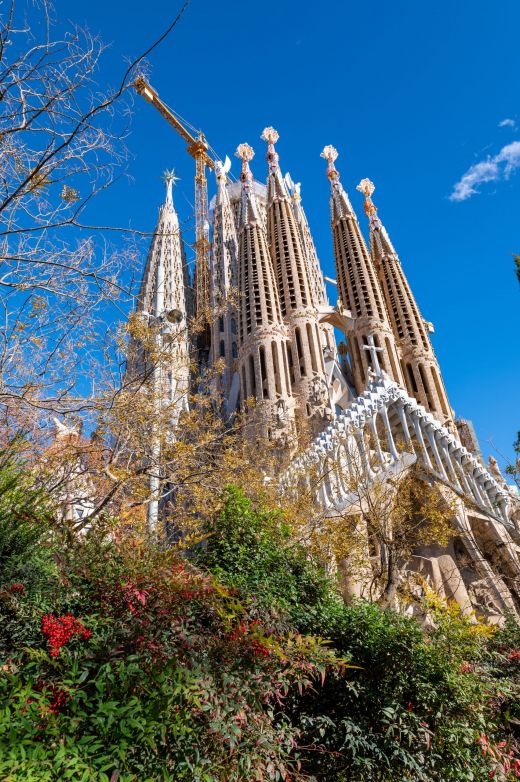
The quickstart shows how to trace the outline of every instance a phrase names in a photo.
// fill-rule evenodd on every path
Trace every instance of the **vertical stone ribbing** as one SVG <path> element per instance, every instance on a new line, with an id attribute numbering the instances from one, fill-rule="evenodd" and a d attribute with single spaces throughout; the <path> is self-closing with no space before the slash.
<path id="1" fill-rule="evenodd" d="M 402 268 L 399 258 L 384 227 L 379 218 L 371 196 L 375 188 L 371 181 L 365 178 L 357 188 L 365 195 L 364 209 L 369 220 L 371 253 L 388 311 L 400 355 L 402 370 L 406 389 L 430 412 L 453 431 L 455 431 L 452 412 L 445 389 L 438 363 L 429 338 L 426 326 Z"/>
<path id="2" fill-rule="evenodd" d="M 171 404 L 173 416 L 176 420 L 180 412 L 188 407 L 188 395 L 190 372 L 187 299 L 190 291 L 186 289 L 189 278 L 178 217 L 173 204 L 172 187 L 175 178 L 172 172 L 165 175 L 167 186 L 166 202 L 160 208 L 158 223 L 151 244 L 139 292 L 136 310 L 160 336 L 163 358 L 158 369 L 160 376 L 158 383 L 164 400 Z M 137 376 L 146 375 L 150 368 L 149 358 L 139 343 L 133 345 L 130 375 Z"/>
<path id="3" fill-rule="evenodd" d="M 311 302 L 316 309 L 329 306 L 329 302 L 324 279 L 317 253 L 306 215 L 301 202 L 300 184 L 295 184 L 287 173 L 285 180 L 290 190 L 292 207 L 301 236 L 310 284 Z M 319 327 L 324 354 L 326 358 L 337 359 L 337 350 L 333 326 L 327 323 L 320 323 Z"/>
<path id="4" fill-rule="evenodd" d="M 238 243 L 233 212 L 226 186 L 226 173 L 222 164 L 217 162 L 215 168 L 217 183 L 217 192 L 214 211 L 210 285 L 211 305 L 215 316 L 212 323 L 211 346 L 212 366 L 223 361 L 224 369 L 220 377 L 220 389 L 225 395 L 229 394 L 234 371 L 237 365 L 239 338 L 238 333 L 237 292 L 237 261 Z"/>
<path id="5" fill-rule="evenodd" d="M 290 341 L 288 348 L 289 372 L 293 392 L 300 404 L 302 412 L 311 422 L 313 428 L 319 429 L 325 420 L 332 416 L 319 328 L 317 310 L 313 301 L 314 293 L 309 272 L 307 259 L 299 226 L 296 220 L 290 196 L 281 174 L 277 155 L 274 145 L 278 139 L 278 133 L 272 128 L 266 128 L 261 137 L 268 142 L 267 221 L 267 237 L 275 270 L 282 315 L 289 329 Z"/>
<path id="6" fill-rule="evenodd" d="M 373 335 L 375 346 L 380 349 L 379 362 L 383 370 L 395 381 L 402 385 L 402 373 L 394 337 L 388 318 L 385 304 L 373 264 L 354 211 L 339 179 L 339 174 L 334 164 L 338 154 L 334 147 L 326 146 L 321 155 L 328 161 L 327 175 L 331 184 L 330 207 L 338 290 L 341 301 L 355 319 L 353 327 L 347 338 L 356 389 L 360 394 L 368 383 L 368 370 L 372 368 L 371 354 L 363 348 L 368 342 L 368 336 Z"/>
<path id="7" fill-rule="evenodd" d="M 287 347 L 287 331 L 282 316 L 275 275 L 267 241 L 266 233 L 253 189 L 253 180 L 248 164 L 254 153 L 249 145 L 241 143 L 236 153 L 242 160 L 242 193 L 238 219 L 238 272 L 237 277 L 239 298 L 238 311 L 238 322 L 240 341 L 238 365 L 242 400 L 252 397 L 256 398 L 256 418 L 260 433 L 276 441 L 293 441 L 295 436 L 294 417 L 294 402 L 289 377 Z"/>

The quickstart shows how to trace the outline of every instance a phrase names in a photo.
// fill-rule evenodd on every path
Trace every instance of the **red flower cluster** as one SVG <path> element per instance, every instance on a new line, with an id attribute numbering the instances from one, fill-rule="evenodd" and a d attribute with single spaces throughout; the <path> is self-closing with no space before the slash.
<path id="1" fill-rule="evenodd" d="M 514 650 L 511 650 L 508 656 L 508 660 L 511 662 L 516 662 L 520 663 L 520 651 L 518 650 L 512 649 Z"/>
<path id="2" fill-rule="evenodd" d="M 85 628 L 83 624 L 71 615 L 65 615 L 58 618 L 49 613 L 42 618 L 42 632 L 47 637 L 51 649 L 50 653 L 51 657 L 57 657 L 61 647 L 65 645 L 72 637 L 76 636 L 86 640 L 91 636 L 91 631 Z"/>

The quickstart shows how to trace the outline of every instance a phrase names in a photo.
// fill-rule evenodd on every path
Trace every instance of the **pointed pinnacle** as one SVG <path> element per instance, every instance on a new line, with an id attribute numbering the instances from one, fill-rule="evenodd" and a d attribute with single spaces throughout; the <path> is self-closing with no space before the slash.
<path id="1" fill-rule="evenodd" d="M 253 159 L 254 155 L 254 151 L 250 145 L 246 143 L 242 143 L 236 149 L 235 156 L 242 160 L 242 169 L 240 179 L 242 182 L 253 179 L 252 173 L 249 166 L 249 161 Z"/>
<path id="2" fill-rule="evenodd" d="M 374 183 L 370 179 L 366 178 L 359 183 L 356 189 L 365 195 L 366 198 L 370 198 L 375 189 Z"/>
<path id="3" fill-rule="evenodd" d="M 368 218 L 370 218 L 377 215 L 377 209 L 371 198 L 371 196 L 375 189 L 374 183 L 370 179 L 366 178 L 359 183 L 356 189 L 365 195 L 364 210 Z M 373 226 L 371 222 L 371 227 L 375 227 Z"/>
<path id="4" fill-rule="evenodd" d="M 320 154 L 320 156 L 328 161 L 328 162 L 333 164 L 337 158 L 339 154 L 336 148 L 331 145 L 326 145 Z"/>
<path id="5" fill-rule="evenodd" d="M 331 145 L 326 145 L 320 155 L 322 158 L 326 159 L 328 163 L 327 170 L 327 176 L 330 181 L 332 185 L 336 179 L 339 179 L 339 173 L 335 167 L 334 163 L 338 156 L 338 152 L 336 148 Z"/>
<path id="6" fill-rule="evenodd" d="M 262 140 L 266 141 L 269 145 L 274 144 L 278 141 L 279 137 L 278 132 L 272 127 L 268 125 L 263 131 L 260 137 Z"/>

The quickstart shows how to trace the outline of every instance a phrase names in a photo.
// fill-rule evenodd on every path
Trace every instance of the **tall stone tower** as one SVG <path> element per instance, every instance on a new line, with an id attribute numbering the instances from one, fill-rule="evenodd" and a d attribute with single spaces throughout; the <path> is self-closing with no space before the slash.
<path id="1" fill-rule="evenodd" d="M 217 192 L 214 205 L 210 299 L 214 315 L 212 323 L 211 346 L 211 362 L 214 367 L 217 362 L 223 362 L 224 368 L 220 380 L 220 391 L 229 399 L 238 357 L 237 266 L 238 243 L 233 212 L 227 187 L 227 167 L 218 161 L 215 165 Z"/>
<path id="2" fill-rule="evenodd" d="M 313 238 L 302 203 L 300 183 L 294 183 L 288 173 L 284 179 L 289 189 L 293 210 L 300 232 L 306 259 L 308 273 L 310 282 L 311 302 L 316 309 L 330 306 L 324 279 Z M 322 323 L 319 328 L 322 335 L 322 345 L 326 356 L 336 357 L 337 351 L 333 326 L 327 323 Z"/>
<path id="3" fill-rule="evenodd" d="M 151 243 L 139 292 L 136 310 L 141 320 L 148 325 L 154 338 L 156 352 L 160 359 L 154 361 L 141 344 L 134 344 L 131 354 L 130 376 L 146 378 L 148 374 L 152 375 L 161 400 L 165 404 L 171 405 L 173 425 L 182 411 L 188 407 L 188 399 L 190 368 L 190 358 L 187 317 L 187 292 L 184 285 L 189 280 L 178 217 L 173 204 L 172 189 L 175 177 L 173 172 L 165 172 L 166 196 L 165 203 L 160 207 L 158 223 Z"/>
<path id="4" fill-rule="evenodd" d="M 354 319 L 353 327 L 347 337 L 347 341 L 356 389 L 359 394 L 364 390 L 368 381 L 368 369 L 374 369 L 370 351 L 365 350 L 372 338 L 379 353 L 378 359 L 382 369 L 397 383 L 404 384 L 394 337 L 388 318 L 385 304 L 373 264 L 351 203 L 341 184 L 335 164 L 338 154 L 336 149 L 330 145 L 325 147 L 321 155 L 328 161 L 327 174 L 331 186 L 330 209 L 339 296 L 343 305 L 350 311 Z"/>
<path id="5" fill-rule="evenodd" d="M 413 396 L 442 423 L 455 432 L 452 412 L 447 396 L 438 363 L 429 338 L 427 325 L 422 317 L 403 270 L 400 261 L 387 232 L 378 216 L 376 207 L 371 197 L 375 187 L 369 179 L 363 179 L 357 187 L 365 196 L 364 209 L 369 221 L 371 254 L 385 300 L 391 324 L 400 355 L 403 376 L 407 390 Z"/>
<path id="6" fill-rule="evenodd" d="M 313 287 L 309 273 L 308 264 L 300 230 L 296 221 L 288 189 L 280 171 L 278 155 L 274 146 L 279 136 L 273 127 L 264 128 L 262 137 L 268 144 L 267 156 L 268 166 L 267 195 L 267 236 L 277 281 L 282 316 L 288 327 L 290 339 L 287 348 L 290 380 L 293 392 L 304 414 L 310 421 L 315 430 L 322 428 L 324 420 L 332 417 L 322 349 L 317 310 L 313 303 Z"/>
<path id="7" fill-rule="evenodd" d="M 287 351 L 288 335 L 282 315 L 274 270 L 270 254 L 264 225 L 253 188 L 253 177 L 248 164 L 255 154 L 249 144 L 240 144 L 235 155 L 242 160 L 242 169 L 240 177 L 242 188 L 237 227 L 238 239 L 238 322 L 240 343 L 238 363 L 242 400 L 251 397 L 256 398 L 256 417 L 259 433 L 277 442 L 289 442 L 295 437 L 294 411 L 295 403 L 292 394 Z"/>

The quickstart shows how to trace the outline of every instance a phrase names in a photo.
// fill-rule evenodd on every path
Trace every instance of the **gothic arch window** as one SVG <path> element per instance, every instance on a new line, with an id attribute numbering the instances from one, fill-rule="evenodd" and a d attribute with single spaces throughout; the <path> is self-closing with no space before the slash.
<path id="1" fill-rule="evenodd" d="M 390 361 L 395 382 L 398 382 L 399 377 L 392 349 L 389 338 L 387 336 L 385 339 L 386 348 Z"/>
<path id="2" fill-rule="evenodd" d="M 289 361 L 290 378 L 291 384 L 292 386 L 295 382 L 295 378 L 293 358 L 292 347 L 288 343 L 287 347 L 288 363 Z"/>
<path id="3" fill-rule="evenodd" d="M 251 393 L 252 397 L 257 397 L 255 366 L 254 358 L 251 354 L 249 357 L 249 371 L 250 375 Z"/>
<path id="4" fill-rule="evenodd" d="M 380 366 L 383 371 L 387 371 L 386 363 L 384 357 L 384 353 L 385 352 L 382 351 L 378 352 L 378 358 Z M 375 345 L 379 348 L 382 347 L 381 344 L 378 334 L 374 336 L 374 341 Z"/>
<path id="5" fill-rule="evenodd" d="M 426 375 L 423 364 L 419 364 L 418 366 L 421 379 L 425 392 L 429 408 L 434 411 L 436 409 L 432 398 L 429 385 L 427 380 Z"/>
<path id="6" fill-rule="evenodd" d="M 242 397 L 244 401 L 248 398 L 249 394 L 247 386 L 246 377 L 246 370 L 244 365 L 242 368 L 242 378 L 243 392 Z"/>
<path id="7" fill-rule="evenodd" d="M 447 406 L 446 407 L 445 399 L 438 375 L 436 370 L 432 365 L 431 372 L 434 383 L 441 406 L 442 411 L 447 417 L 448 413 Z"/>
<path id="8" fill-rule="evenodd" d="M 406 363 L 406 368 L 408 375 L 412 392 L 416 394 L 418 391 L 418 389 L 415 377 L 412 366 L 410 363 Z"/>
<path id="9" fill-rule="evenodd" d="M 313 372 L 316 373 L 318 372 L 317 360 L 315 347 L 315 343 L 313 337 L 312 328 L 310 323 L 306 323 L 306 327 L 308 343 L 310 349 L 311 359 L 311 364 Z"/>
<path id="10" fill-rule="evenodd" d="M 274 340 L 271 344 L 271 348 L 273 367 L 274 372 L 276 393 L 280 396 L 282 392 L 281 385 L 280 370 L 278 356 L 277 344 Z"/>
<path id="11" fill-rule="evenodd" d="M 286 391 L 289 395 L 291 392 L 291 388 L 288 369 L 287 353 L 283 343 L 279 345 L 282 355 L 284 369 L 285 381 Z"/>
<path id="12" fill-rule="evenodd" d="M 235 358 L 235 360 L 238 356 L 238 352 L 237 343 L 234 341 L 232 344 L 232 358 Z"/>
<path id="13" fill-rule="evenodd" d="M 267 372 L 266 365 L 265 348 L 262 344 L 259 349 L 260 364 L 261 382 L 261 392 L 262 398 L 267 398 L 269 395 L 268 391 Z"/>
<path id="14" fill-rule="evenodd" d="M 304 358 L 301 337 L 300 328 L 296 327 L 295 331 L 296 343 L 296 348 L 297 360 L 299 365 L 300 375 L 303 377 L 307 375 Z"/>
<path id="15" fill-rule="evenodd" d="M 219 316 L 219 330 L 220 332 L 224 332 L 224 320 L 223 316 Z"/>
<path id="16" fill-rule="evenodd" d="M 365 373 L 360 351 L 357 339 L 354 336 L 352 340 L 352 345 L 354 349 L 355 357 L 355 361 L 359 369 L 362 383 L 365 381 Z"/>
<path id="17" fill-rule="evenodd" d="M 237 334 L 237 323 L 235 318 L 231 318 L 231 332 L 234 336 L 235 335 Z"/>
<path id="18" fill-rule="evenodd" d="M 225 342 L 224 340 L 220 340 L 219 351 L 220 357 L 225 357 Z"/>

